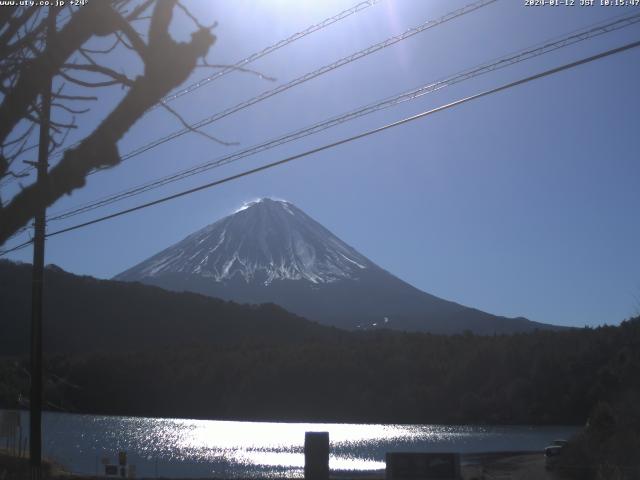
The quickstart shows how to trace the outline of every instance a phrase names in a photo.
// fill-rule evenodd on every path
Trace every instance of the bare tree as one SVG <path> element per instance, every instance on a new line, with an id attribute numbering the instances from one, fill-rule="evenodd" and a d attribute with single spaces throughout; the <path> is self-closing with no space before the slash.
<path id="1" fill-rule="evenodd" d="M 94 89 L 119 85 L 126 89 L 126 94 L 86 137 L 66 150 L 60 159 L 49 171 L 47 184 L 41 187 L 37 182 L 27 186 L 14 195 L 4 207 L 0 201 L 0 245 L 26 225 L 38 209 L 52 204 L 63 196 L 85 185 L 87 174 L 93 170 L 113 167 L 121 162 L 117 143 L 145 112 L 187 79 L 216 40 L 210 28 L 203 26 L 176 0 L 113 0 L 89 2 L 81 7 L 58 12 L 59 22 L 54 35 L 46 42 L 46 9 L 34 7 L 0 8 L 0 180 L 24 175 L 23 163 L 32 149 L 32 137 L 40 123 L 39 97 L 50 74 L 57 80 L 52 97 L 52 108 L 67 115 L 67 120 L 52 119 L 50 126 L 51 132 L 50 150 L 60 148 L 70 130 L 77 128 L 76 117 L 88 111 L 86 103 L 97 100 L 96 94 L 77 93 L 83 88 Z M 118 48 L 130 50 L 141 60 L 142 73 L 134 78 L 109 67 L 104 59 Z M 188 15 L 196 26 L 189 42 L 176 42 L 168 32 L 176 8 Z M 109 46 L 97 50 L 86 45 L 95 38 L 111 39 Z M 141 25 L 146 28 L 146 35 L 141 32 Z M 175 111 L 165 106 L 168 111 L 177 116 Z"/>

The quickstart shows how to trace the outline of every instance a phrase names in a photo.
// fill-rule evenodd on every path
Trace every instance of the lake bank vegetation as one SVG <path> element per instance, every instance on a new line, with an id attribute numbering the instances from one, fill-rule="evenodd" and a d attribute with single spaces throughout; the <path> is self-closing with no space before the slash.
<path id="1" fill-rule="evenodd" d="M 48 267 L 45 336 L 45 404 L 52 410 L 81 413 L 223 419 L 358 422 L 513 424 L 585 424 L 597 405 L 615 406 L 622 399 L 640 392 L 640 317 L 612 326 L 487 336 L 468 333 L 448 336 L 383 330 L 348 332 L 309 322 L 274 305 L 252 306 L 236 304 L 189 293 L 167 292 L 156 287 L 77 276 Z M 0 262 L 0 408 L 23 408 L 28 398 L 28 335 L 30 266 Z"/>
<path id="2" fill-rule="evenodd" d="M 361 422 L 513 424 L 585 424 L 593 408 L 600 404 L 613 404 L 628 393 L 638 392 L 640 373 L 640 319 L 636 318 L 614 327 L 487 337 L 468 335 L 442 336 L 423 334 L 408 334 L 386 331 L 350 333 L 330 338 L 308 338 L 301 343 L 272 339 L 227 345 L 148 349 L 138 352 L 63 354 L 48 357 L 46 364 L 46 402 L 52 410 L 122 415 L 231 419 Z M 5 408 L 18 408 L 28 396 L 27 359 L 13 356 L 0 360 L 0 405 Z"/>

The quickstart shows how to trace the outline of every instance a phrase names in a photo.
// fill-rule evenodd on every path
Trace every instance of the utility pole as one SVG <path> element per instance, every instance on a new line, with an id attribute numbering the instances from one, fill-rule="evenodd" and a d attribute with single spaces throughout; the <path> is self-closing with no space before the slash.
<path id="1" fill-rule="evenodd" d="M 32 284 L 31 345 L 31 354 L 30 371 L 31 377 L 30 400 L 30 475 L 32 480 L 40 480 L 42 476 L 41 462 L 42 458 L 42 407 L 43 399 L 42 388 L 43 384 L 42 351 L 42 325 L 45 234 L 46 222 L 46 200 L 48 189 L 48 158 L 50 139 L 50 118 L 52 83 L 53 72 L 49 71 L 41 95 L 41 103 L 39 137 L 39 145 L 37 167 L 37 181 L 38 189 L 42 197 L 42 206 L 34 217 L 34 238 Z M 52 56 L 52 40 L 56 30 L 56 8 L 50 5 L 47 20 L 47 30 L 46 51 L 48 55 Z"/>

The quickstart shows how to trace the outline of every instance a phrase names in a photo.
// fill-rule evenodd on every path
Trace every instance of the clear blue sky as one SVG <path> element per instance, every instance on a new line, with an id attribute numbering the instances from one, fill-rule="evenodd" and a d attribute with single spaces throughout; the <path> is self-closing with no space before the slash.
<path id="1" fill-rule="evenodd" d="M 108 278 L 234 210 L 246 200 L 269 195 L 291 201 L 379 265 L 424 291 L 496 314 L 527 317 L 533 320 L 568 325 L 616 324 L 640 311 L 640 133 L 640 48 L 477 101 L 372 137 L 216 188 L 48 240 L 46 260 L 72 272 Z M 634 9 L 618 7 L 525 7 L 522 0 L 503 0 L 425 32 L 213 124 L 204 130 L 241 146 L 227 148 L 191 134 L 135 158 L 113 170 L 92 176 L 87 186 L 49 209 L 55 212 L 216 157 L 448 75 L 486 61 Z M 180 99 L 172 105 L 192 122 L 355 51 L 468 3 L 463 1 L 383 0 L 378 4 L 254 63 L 251 67 L 278 79 L 275 84 L 249 74 L 235 73 Z M 638 25 L 458 85 L 308 138 L 72 220 L 50 225 L 56 229 L 212 180 L 335 140 L 536 72 L 640 38 Z M 291 1 L 196 1 L 186 2 L 205 24 L 217 20 L 217 40 L 208 57 L 210 63 L 231 63 L 352 5 L 357 0 L 312 2 Z M 158 109 L 144 117 L 119 145 L 123 153 L 181 125 Z M 116 88 L 106 93 L 94 112 L 82 119 L 86 132 L 122 93 Z M 184 36 L 194 28 L 184 18 L 176 18 L 175 35 Z M 28 248 L 10 258 L 30 262 Z M 122 69 L 132 69 L 133 59 L 120 57 Z M 192 81 L 207 73 L 199 69 Z"/>

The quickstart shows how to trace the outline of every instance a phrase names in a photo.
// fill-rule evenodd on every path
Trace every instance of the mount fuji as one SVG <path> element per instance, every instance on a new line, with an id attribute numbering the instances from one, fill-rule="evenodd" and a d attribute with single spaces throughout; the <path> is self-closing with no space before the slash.
<path id="1" fill-rule="evenodd" d="M 175 244 L 114 277 L 121 281 L 137 281 L 176 291 L 189 291 L 244 303 L 275 303 L 292 312 L 320 323 L 347 329 L 369 329 L 380 328 L 437 333 L 458 333 L 469 331 L 479 334 L 510 333 L 557 327 L 524 319 L 497 316 L 442 299 L 419 290 L 378 266 L 289 202 L 265 198 L 247 204 L 234 213 L 192 234 Z"/>

